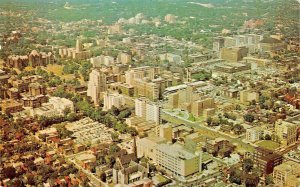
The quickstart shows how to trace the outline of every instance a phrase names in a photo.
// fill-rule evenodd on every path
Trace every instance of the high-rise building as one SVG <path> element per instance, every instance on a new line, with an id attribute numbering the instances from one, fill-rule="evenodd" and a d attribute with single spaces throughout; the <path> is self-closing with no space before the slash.
<path id="1" fill-rule="evenodd" d="M 283 145 L 289 145 L 295 143 L 297 140 L 297 129 L 298 125 L 296 124 L 291 123 L 286 121 L 278 120 L 275 124 L 275 132 L 279 139 Z"/>
<path id="2" fill-rule="evenodd" d="M 87 96 L 90 96 L 95 104 L 96 105 L 98 105 L 100 98 L 100 94 L 101 92 L 105 92 L 107 89 L 106 79 L 106 75 L 102 72 L 96 69 L 94 69 L 89 75 L 89 80 L 88 85 Z"/>
<path id="3" fill-rule="evenodd" d="M 260 138 L 261 137 L 264 135 L 264 131 L 259 127 L 257 128 L 251 128 L 246 130 L 246 140 L 252 142 L 258 141 Z"/>
<path id="4" fill-rule="evenodd" d="M 153 121 L 157 123 L 158 124 L 160 123 L 161 119 L 160 115 L 161 109 L 159 105 L 153 102 L 149 101 L 146 104 L 146 120 L 149 121 Z"/>
<path id="5" fill-rule="evenodd" d="M 112 108 L 114 106 L 118 108 L 120 108 L 120 107 L 125 105 L 125 99 L 123 95 L 116 93 L 111 93 L 105 92 L 104 97 L 104 105 L 103 110 L 108 110 Z"/>
<path id="6" fill-rule="evenodd" d="M 223 59 L 229 62 L 237 62 L 242 60 L 243 58 L 247 56 L 248 52 L 248 48 L 244 47 L 230 47 L 228 48 L 223 48 L 222 47 L 220 56 L 222 60 Z"/>
<path id="7" fill-rule="evenodd" d="M 300 164 L 292 161 L 288 161 L 284 163 L 275 167 L 273 173 L 273 179 L 274 183 L 276 186 L 295 187 L 300 186 L 300 178 L 299 180 L 300 172 Z"/>
<path id="8" fill-rule="evenodd" d="M 82 40 L 78 39 L 76 41 L 76 52 L 81 52 L 83 50 L 83 46 L 81 41 Z"/>
<path id="9" fill-rule="evenodd" d="M 132 60 L 132 56 L 130 54 L 126 53 L 121 53 L 117 56 L 119 57 L 117 58 L 119 63 L 125 64 L 129 64 Z"/>
<path id="10" fill-rule="evenodd" d="M 221 49 L 222 48 L 224 47 L 224 43 L 225 41 L 223 37 L 218 37 L 214 39 L 213 46 L 213 50 L 217 52 L 219 52 Z"/>
<path id="11" fill-rule="evenodd" d="M 158 74 L 159 72 L 159 68 L 154 68 L 147 66 L 142 67 L 134 68 L 126 72 L 126 83 L 130 85 L 135 86 L 135 80 L 138 79 L 143 79 L 148 78 L 149 80 L 153 80 L 155 76 L 155 74 Z"/>
<path id="12" fill-rule="evenodd" d="M 136 116 L 138 116 L 144 118 L 146 117 L 146 99 L 142 98 L 137 98 L 139 99 L 135 99 L 135 112 Z"/>
<path id="13" fill-rule="evenodd" d="M 59 49 L 59 54 L 61 58 L 65 58 L 80 59 L 87 59 L 91 57 L 91 53 L 90 50 L 87 50 L 83 48 L 83 43 L 82 45 L 81 39 L 77 39 L 76 42 L 75 48 L 68 48 L 64 47 Z"/>
<path id="14" fill-rule="evenodd" d="M 227 48 L 234 47 L 239 47 L 243 46 L 248 48 L 250 53 L 254 52 L 259 51 L 260 45 L 260 43 L 259 43 L 263 38 L 263 36 L 262 35 L 250 34 L 246 34 L 244 35 L 235 35 L 231 37 L 218 37 L 214 39 L 213 48 L 214 51 L 219 52 L 220 52 L 223 47 Z"/>
<path id="15" fill-rule="evenodd" d="M 156 75 L 160 74 L 159 69 L 160 68 L 154 68 L 147 66 L 143 66 L 145 67 L 140 67 L 132 69 L 126 72 L 125 76 L 126 78 L 126 83 L 129 85 L 134 87 L 134 95 L 137 97 L 146 97 L 151 100 L 154 101 L 158 100 L 161 94 L 164 90 L 164 81 L 161 81 L 157 79 L 155 79 L 155 75 Z"/>
<path id="16" fill-rule="evenodd" d="M 143 118 L 147 121 L 153 121 L 159 124 L 161 120 L 160 115 L 160 111 L 161 109 L 159 105 L 153 102 L 148 99 L 144 98 L 137 98 L 139 99 L 135 99 L 135 113 L 138 117 L 142 117 Z"/>
<path id="17" fill-rule="evenodd" d="M 191 112 L 193 115 L 198 116 L 204 114 L 204 111 L 208 109 L 212 109 L 215 108 L 214 99 L 212 98 L 207 98 L 199 100 L 193 102 L 191 105 Z M 206 114 L 210 115 L 209 112 L 206 112 Z M 211 113 L 214 114 L 214 112 Z"/>

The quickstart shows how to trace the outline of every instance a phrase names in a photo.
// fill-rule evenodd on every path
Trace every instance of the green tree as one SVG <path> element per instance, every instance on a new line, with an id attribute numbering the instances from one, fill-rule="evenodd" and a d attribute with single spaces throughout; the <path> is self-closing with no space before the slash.
<path id="1" fill-rule="evenodd" d="M 126 131 L 128 132 L 126 133 L 128 133 L 133 137 L 138 135 L 138 133 L 136 129 L 137 128 L 132 127 L 128 127 Z"/>
<path id="2" fill-rule="evenodd" d="M 111 169 L 115 163 L 115 158 L 113 156 L 109 155 L 107 155 L 106 157 L 105 155 L 105 160 L 106 164 L 108 164 Z"/>
<path id="3" fill-rule="evenodd" d="M 212 124 L 213 120 L 211 117 L 208 117 L 206 122 L 208 122 L 206 123 L 210 126 Z"/>
<path id="4" fill-rule="evenodd" d="M 246 114 L 243 116 L 245 121 L 252 123 L 255 119 L 253 115 L 251 114 Z"/>
<path id="5" fill-rule="evenodd" d="M 268 134 L 266 134 L 264 139 L 267 140 L 271 140 L 273 138 Z"/>
<path id="6" fill-rule="evenodd" d="M 119 133 L 115 132 L 112 132 L 111 135 L 111 137 L 114 142 L 118 142 L 119 140 Z"/>
<path id="7" fill-rule="evenodd" d="M 8 166 L 10 167 L 6 167 L 2 170 L 4 171 L 2 171 L 6 178 L 8 178 L 12 179 L 16 177 L 17 176 L 16 169 L 14 167 Z"/>
<path id="8" fill-rule="evenodd" d="M 104 182 L 106 182 L 106 178 L 107 178 L 106 174 L 103 172 L 101 172 L 100 176 L 100 180 Z"/>
<path id="9" fill-rule="evenodd" d="M 265 182 L 266 185 L 270 185 L 274 184 L 272 175 L 266 175 Z"/>
<path id="10" fill-rule="evenodd" d="M 245 172 L 250 173 L 248 172 L 252 171 L 254 163 L 253 162 L 251 159 L 245 159 L 243 163 L 243 168 Z"/>
<path id="11" fill-rule="evenodd" d="M 240 171 L 236 169 L 233 169 L 230 171 L 229 180 L 231 183 L 235 183 L 239 185 L 240 185 L 242 184 L 241 173 Z"/>
<path id="12" fill-rule="evenodd" d="M 121 150 L 121 149 L 118 145 L 114 143 L 115 144 L 111 144 L 109 147 L 109 150 L 110 154 L 115 153 Z"/>

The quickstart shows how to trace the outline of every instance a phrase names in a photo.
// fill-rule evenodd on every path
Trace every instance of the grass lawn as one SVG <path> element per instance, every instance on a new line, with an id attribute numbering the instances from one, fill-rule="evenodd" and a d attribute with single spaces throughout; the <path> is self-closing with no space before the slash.
<path id="1" fill-rule="evenodd" d="M 280 144 L 272 141 L 270 140 L 264 140 L 257 143 L 258 147 L 259 146 L 267 149 L 274 150 L 280 146 Z"/>
<path id="2" fill-rule="evenodd" d="M 168 180 L 167 179 L 167 178 L 159 174 L 158 174 L 153 177 L 155 181 L 159 182 L 157 183 L 162 183 Z"/>
<path id="3" fill-rule="evenodd" d="M 187 119 L 190 121 L 194 121 L 192 122 L 196 121 L 196 119 L 193 114 L 189 114 L 189 118 Z"/>
<path id="4" fill-rule="evenodd" d="M 183 117 L 184 117 L 184 114 L 181 112 L 179 112 L 178 116 Z"/>
<path id="5" fill-rule="evenodd" d="M 208 130 L 202 129 L 197 129 L 197 133 L 198 132 L 203 136 L 214 139 L 218 137 L 220 137 L 220 135 L 218 133 L 212 132 Z"/>
<path id="6" fill-rule="evenodd" d="M 30 66 L 28 66 L 24 68 L 24 71 L 31 71 L 36 69 Z"/>
<path id="7" fill-rule="evenodd" d="M 72 74 L 67 74 L 63 75 L 63 69 L 64 65 L 52 64 L 48 64 L 46 68 L 44 69 L 48 71 L 48 72 L 52 72 L 56 75 L 62 78 L 63 79 L 70 80 L 74 79 L 74 75 Z"/>
<path id="8" fill-rule="evenodd" d="M 46 68 L 45 69 L 50 72 L 52 72 L 56 75 L 58 76 L 62 76 L 63 72 L 63 67 L 65 66 L 61 65 L 53 64 L 48 64 Z"/>

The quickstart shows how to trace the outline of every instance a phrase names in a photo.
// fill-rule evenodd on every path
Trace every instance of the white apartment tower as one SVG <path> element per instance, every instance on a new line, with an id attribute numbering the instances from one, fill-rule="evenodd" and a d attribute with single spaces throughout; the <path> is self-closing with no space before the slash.
<path id="1" fill-rule="evenodd" d="M 100 98 L 100 94 L 101 92 L 105 92 L 107 89 L 106 79 L 106 75 L 102 72 L 96 69 L 94 69 L 89 75 L 89 80 L 88 85 L 87 96 L 90 96 L 95 104 L 96 105 L 98 105 Z"/>
<path id="2" fill-rule="evenodd" d="M 104 95 L 104 105 L 103 110 L 107 111 L 108 110 L 112 108 L 114 106 L 118 108 L 119 108 L 124 105 L 125 105 L 125 99 L 123 95 L 116 93 L 110 93 L 106 92 Z"/>
<path id="3" fill-rule="evenodd" d="M 135 99 L 135 112 L 136 116 L 144 118 L 147 121 L 153 121 L 159 124 L 161 119 L 160 116 L 160 111 L 161 109 L 159 105 L 145 98 L 137 98 L 139 99 Z"/>

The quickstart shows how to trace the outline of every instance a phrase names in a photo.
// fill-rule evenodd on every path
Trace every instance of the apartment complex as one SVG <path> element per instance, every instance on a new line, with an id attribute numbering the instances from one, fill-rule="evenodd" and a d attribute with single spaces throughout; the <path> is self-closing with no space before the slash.
<path id="1" fill-rule="evenodd" d="M 120 107 L 125 105 L 125 99 L 123 95 L 116 93 L 111 93 L 105 92 L 104 97 L 104 103 L 103 110 L 107 110 L 106 111 L 110 109 L 114 106 L 118 108 L 120 108 Z"/>
<path id="2" fill-rule="evenodd" d="M 102 72 L 100 70 L 94 69 L 89 75 L 89 80 L 88 85 L 87 96 L 90 96 L 95 104 L 96 105 L 98 105 L 100 98 L 100 94 L 101 92 L 105 92 L 107 90 L 106 75 Z"/>
<path id="3" fill-rule="evenodd" d="M 253 159 L 254 163 L 257 167 L 261 174 L 267 175 L 272 173 L 275 166 L 277 166 L 281 164 L 283 160 L 283 157 L 280 155 L 270 150 L 264 148 L 258 147 L 257 147 L 255 151 L 250 155 L 246 155 L 246 157 Z"/>
<path id="4" fill-rule="evenodd" d="M 263 38 L 263 36 L 262 35 L 252 34 L 247 34 L 243 35 L 235 35 L 231 37 L 218 37 L 214 39 L 213 46 L 213 50 L 217 52 L 222 51 L 220 50 L 224 47 L 237 47 L 244 46 L 248 48 L 250 53 L 261 50 L 260 49 L 260 43 L 259 43 Z"/>
<path id="5" fill-rule="evenodd" d="M 161 120 L 160 115 L 161 107 L 157 104 L 153 102 L 146 98 L 137 98 L 139 99 L 135 99 L 135 112 L 136 116 L 143 118 L 147 121 L 153 121 L 157 124 L 159 124 Z"/>
<path id="6" fill-rule="evenodd" d="M 221 51 L 221 56 L 220 54 L 221 59 L 225 60 L 229 62 L 237 62 L 243 60 L 243 58 L 247 56 L 248 52 L 248 48 L 247 48 L 243 46 L 244 47 L 234 47 L 222 48 Z"/>
<path id="7" fill-rule="evenodd" d="M 170 108 L 177 108 L 185 110 L 191 113 L 196 116 L 200 116 L 205 114 L 206 117 L 211 115 L 214 114 L 215 103 L 213 98 L 207 97 L 200 93 L 196 92 L 197 88 L 205 85 L 205 83 L 201 82 L 197 85 L 190 85 L 188 86 L 184 89 L 178 90 L 177 92 L 169 94 L 168 97 L 168 101 L 167 106 Z M 199 84 L 203 84 L 204 85 L 199 85 Z"/>
<path id="8" fill-rule="evenodd" d="M 87 59 L 91 57 L 91 52 L 89 50 L 85 50 L 83 49 L 83 45 L 80 39 L 77 39 L 75 48 L 60 48 L 59 50 L 59 54 L 61 58 L 78 59 Z"/>
<path id="9" fill-rule="evenodd" d="M 291 187 L 296 187 L 300 186 L 300 164 L 292 161 L 288 161 L 284 163 L 275 167 L 273 173 L 273 179 L 275 186 L 282 187 L 280 186 Z"/>
<path id="10" fill-rule="evenodd" d="M 281 142 L 281 144 L 285 145 L 289 145 L 295 143 L 297 140 L 297 131 L 298 127 L 297 125 L 286 121 L 280 120 L 278 120 L 275 124 L 275 132 Z"/>

